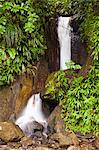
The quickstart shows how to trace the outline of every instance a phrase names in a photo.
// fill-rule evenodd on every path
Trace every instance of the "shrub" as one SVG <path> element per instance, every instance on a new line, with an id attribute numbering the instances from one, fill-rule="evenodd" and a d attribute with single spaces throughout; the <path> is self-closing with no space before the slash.
<path id="1" fill-rule="evenodd" d="M 10 84 L 10 82 L 14 80 L 15 75 L 19 75 L 27 70 L 27 68 L 32 68 L 36 59 L 37 61 L 41 55 L 43 54 L 45 49 L 46 49 L 46 44 L 45 42 L 43 24 L 40 17 L 36 12 L 36 10 L 34 6 L 34 2 L 30 0 L 22 1 L 17 0 L 13 0 L 9 1 L 1 0 L 3 1 L 0 1 L 0 40 L 1 41 L 0 46 L 0 85 L 9 84 Z"/>

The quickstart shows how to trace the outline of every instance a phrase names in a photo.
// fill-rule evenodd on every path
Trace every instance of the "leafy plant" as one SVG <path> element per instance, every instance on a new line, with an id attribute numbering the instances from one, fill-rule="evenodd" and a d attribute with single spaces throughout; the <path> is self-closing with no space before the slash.
<path id="1" fill-rule="evenodd" d="M 92 51 L 93 62 L 90 70 L 87 77 L 86 78 L 81 76 L 73 79 L 70 85 L 67 89 L 67 91 L 63 90 L 62 93 L 64 93 L 62 98 L 60 99 L 60 103 L 62 107 L 62 118 L 63 118 L 66 125 L 66 129 L 73 130 L 74 132 L 78 132 L 79 131 L 84 134 L 89 133 L 99 134 L 99 79 L 98 81 L 99 75 L 99 60 L 98 62 L 99 56 L 99 37 L 98 39 L 99 31 L 99 19 L 97 11 L 94 6 L 98 6 L 98 1 L 96 0 L 91 0 L 87 1 L 83 0 L 75 0 L 73 1 L 69 1 L 70 5 L 72 9 L 71 10 L 67 9 L 68 12 L 72 14 L 73 13 L 79 13 L 78 23 L 79 25 L 80 34 L 83 40 L 86 41 L 87 45 L 87 50 L 88 52 Z M 74 63 L 71 63 L 67 64 L 68 68 L 74 69 L 79 67 L 80 66 L 75 66 Z M 60 90 L 60 88 L 59 88 L 57 92 L 57 94 Z M 55 99 L 58 99 L 56 95 Z M 54 88 L 54 93 L 56 92 Z"/>
<path id="2" fill-rule="evenodd" d="M 77 14 L 79 13 L 77 20 L 79 25 L 79 29 L 82 40 L 86 41 L 87 45 L 87 49 L 88 53 L 92 52 L 91 58 L 92 57 L 93 58 L 91 68 L 86 77 L 79 76 L 72 79 L 70 83 L 70 79 L 66 78 L 66 76 L 64 72 L 58 71 L 60 72 L 51 75 L 53 76 L 47 80 L 49 81 L 46 86 L 47 90 L 47 94 L 51 94 L 53 99 L 58 101 L 59 103 L 62 107 L 62 117 L 66 125 L 66 130 L 72 130 L 75 132 L 80 132 L 83 134 L 90 133 L 99 134 L 99 35 L 99 19 L 98 14 L 99 12 L 97 8 L 99 4 L 98 5 L 99 2 L 96 0 L 90 0 L 88 1 L 84 0 L 80 0 L 68 1 L 69 3 L 68 4 L 70 5 L 62 6 L 59 1 L 55 2 L 52 0 L 50 1 L 49 2 L 51 7 L 55 6 L 52 10 L 52 14 L 64 12 L 64 8 L 66 8 L 65 14 L 67 12 L 71 14 Z M 68 69 L 79 69 L 80 67 L 79 65 L 75 65 L 73 62 L 69 62 L 71 63 L 66 64 Z M 63 82 L 65 86 L 63 86 Z M 71 7 L 72 9 L 69 8 Z"/>
<path id="3" fill-rule="evenodd" d="M 65 72 L 61 70 L 62 71 L 59 71 L 55 73 L 53 73 L 51 74 L 46 82 L 46 86 L 45 87 L 46 90 L 45 95 L 45 99 L 47 95 L 51 95 L 50 96 L 51 99 L 55 99 L 57 102 L 61 102 L 61 101 L 64 97 L 66 93 L 67 89 L 68 91 L 69 85 L 69 79 L 65 77 Z"/>
<path id="4" fill-rule="evenodd" d="M 88 78 L 86 79 L 82 77 L 75 78 L 71 85 L 69 91 L 68 89 L 66 96 L 66 100 L 65 98 L 62 102 L 63 111 L 62 109 L 62 117 L 63 117 L 66 124 L 66 128 L 69 129 L 70 129 L 76 132 L 80 131 L 80 132 L 84 134 L 87 133 L 93 132 L 94 133 L 99 134 L 99 98 L 98 100 L 99 94 L 99 83 L 98 78 L 99 74 L 99 70 L 98 70 L 95 72 L 96 74 L 92 71 L 93 72 L 89 73 Z"/>
<path id="5" fill-rule="evenodd" d="M 15 75 L 19 75 L 24 72 L 25 72 L 33 67 L 29 67 L 30 65 L 34 66 L 34 62 L 39 59 L 39 58 L 44 52 L 46 48 L 46 44 L 44 36 L 44 31 L 41 15 L 42 14 L 36 13 L 37 11 L 32 1 L 30 0 L 25 0 L 27 1 L 22 0 L 21 2 L 18 0 L 14 0 L 8 1 L 2 0 L 4 1 L 0 1 L 0 16 L 1 14 L 0 21 L 0 69 L 0 85 L 10 84 L 14 79 Z M 39 9 L 42 11 L 44 10 Z"/>
<path id="6" fill-rule="evenodd" d="M 66 64 L 67 69 L 71 69 L 76 70 L 77 69 L 81 69 L 81 66 L 79 64 L 75 64 L 75 62 L 72 61 L 64 63 Z"/>

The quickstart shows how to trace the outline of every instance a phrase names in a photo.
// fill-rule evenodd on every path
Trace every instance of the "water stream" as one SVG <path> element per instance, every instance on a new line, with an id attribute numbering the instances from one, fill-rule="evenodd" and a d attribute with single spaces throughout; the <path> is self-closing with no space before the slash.
<path id="1" fill-rule="evenodd" d="M 69 24 L 70 18 L 71 17 L 64 17 L 60 16 L 58 19 L 58 29 L 57 29 L 59 41 L 60 47 L 60 69 L 63 70 L 67 69 L 66 65 L 65 64 L 65 63 L 70 61 L 71 59 L 71 38 L 70 34 L 71 28 Z"/>
<path id="2" fill-rule="evenodd" d="M 47 131 L 47 119 L 44 114 L 42 110 L 42 101 L 40 97 L 40 93 L 36 94 L 35 94 L 30 97 L 27 104 L 23 110 L 21 114 L 18 119 L 17 119 L 15 123 L 23 130 L 23 132 L 27 134 L 27 135 L 31 135 L 33 131 L 32 130 L 33 126 L 33 122 L 35 121 L 43 125 L 44 129 L 44 132 L 42 133 L 46 134 L 47 133 L 43 133 Z"/>

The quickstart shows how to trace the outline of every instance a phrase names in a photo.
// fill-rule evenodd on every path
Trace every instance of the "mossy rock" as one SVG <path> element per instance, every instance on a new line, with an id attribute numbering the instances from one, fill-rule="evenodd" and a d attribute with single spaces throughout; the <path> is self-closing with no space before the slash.
<path id="1" fill-rule="evenodd" d="M 75 70 L 66 70 L 64 71 L 61 70 L 54 72 L 49 75 L 47 79 L 45 84 L 45 88 L 43 92 L 42 97 L 45 99 L 53 99 L 51 100 L 55 99 L 55 92 L 59 92 L 56 90 L 59 90 L 60 84 L 62 84 L 62 83 L 58 78 L 58 74 L 62 75 L 60 74 L 62 73 L 63 74 L 64 72 L 64 78 L 67 78 L 68 80 L 68 85 L 70 85 L 73 78 L 77 76 L 78 74 L 77 75 L 78 70 L 74 71 Z"/>

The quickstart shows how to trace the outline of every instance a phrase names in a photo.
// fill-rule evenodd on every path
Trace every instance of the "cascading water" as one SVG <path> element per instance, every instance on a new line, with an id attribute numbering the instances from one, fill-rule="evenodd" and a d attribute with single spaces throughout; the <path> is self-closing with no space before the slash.
<path id="1" fill-rule="evenodd" d="M 68 68 L 66 66 L 65 63 L 70 61 L 71 59 L 71 38 L 70 34 L 71 28 L 69 24 L 70 18 L 71 17 L 62 17 L 62 16 L 58 18 L 58 30 L 57 28 L 59 41 L 60 47 L 60 69 L 64 70 Z"/>
<path id="2" fill-rule="evenodd" d="M 44 129 L 44 132 L 43 132 L 46 136 L 47 128 L 48 123 L 47 125 L 47 119 L 44 114 L 42 110 L 42 101 L 40 97 L 40 93 L 38 94 L 32 95 L 28 101 L 28 102 L 26 106 L 22 112 L 22 113 L 16 121 L 15 123 L 23 130 L 23 132 L 30 136 L 32 135 L 32 131 L 31 126 L 33 126 L 33 122 L 35 121 L 43 125 Z"/>

